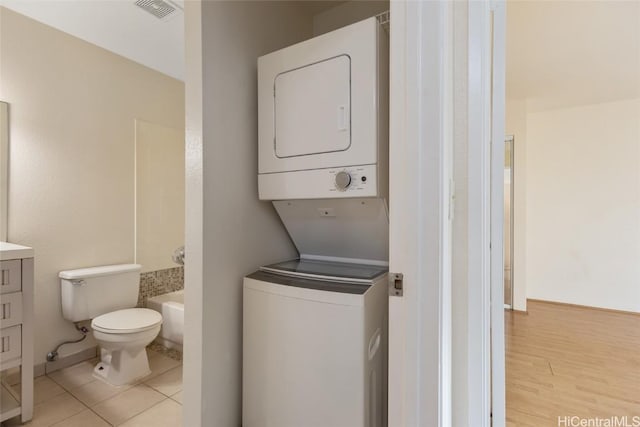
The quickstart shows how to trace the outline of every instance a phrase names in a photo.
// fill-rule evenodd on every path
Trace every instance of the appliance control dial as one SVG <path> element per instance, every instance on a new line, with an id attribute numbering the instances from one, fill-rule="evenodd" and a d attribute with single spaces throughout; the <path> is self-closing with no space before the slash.
<path id="1" fill-rule="evenodd" d="M 345 191 L 349 186 L 350 185 L 352 180 L 351 176 L 348 172 L 344 171 L 340 171 L 342 172 L 338 172 L 335 176 L 335 185 L 337 189 L 341 191 Z"/>

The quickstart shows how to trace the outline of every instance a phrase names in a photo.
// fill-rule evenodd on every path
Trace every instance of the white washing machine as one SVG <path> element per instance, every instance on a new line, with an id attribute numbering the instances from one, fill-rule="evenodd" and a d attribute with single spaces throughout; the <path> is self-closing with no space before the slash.
<path id="1" fill-rule="evenodd" d="M 244 279 L 243 354 L 243 427 L 383 427 L 386 392 L 386 339 L 387 267 L 308 260 L 294 260 L 264 267 Z"/>

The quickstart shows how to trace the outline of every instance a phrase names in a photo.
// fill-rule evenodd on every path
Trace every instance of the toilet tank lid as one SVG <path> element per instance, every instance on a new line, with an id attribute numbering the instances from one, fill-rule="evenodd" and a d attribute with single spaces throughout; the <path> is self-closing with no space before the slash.
<path id="1" fill-rule="evenodd" d="M 72 270 L 67 270 L 59 272 L 59 278 L 70 280 L 79 279 L 83 279 L 95 277 L 105 276 L 130 272 L 139 272 L 142 266 L 139 264 L 120 264 L 116 265 L 112 265 L 92 267 Z"/>

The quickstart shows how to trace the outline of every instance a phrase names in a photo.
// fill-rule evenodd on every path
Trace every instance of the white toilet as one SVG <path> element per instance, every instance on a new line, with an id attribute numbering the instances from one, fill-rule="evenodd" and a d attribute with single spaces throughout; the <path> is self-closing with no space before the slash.
<path id="1" fill-rule="evenodd" d="M 63 318 L 75 322 L 93 319 L 91 325 L 94 336 L 101 350 L 101 360 L 94 369 L 94 376 L 116 386 L 128 384 L 149 374 L 150 370 L 145 347 L 155 339 L 161 329 L 162 315 L 156 311 L 144 308 L 133 308 L 137 305 L 141 265 L 137 264 L 124 264 L 60 271 Z"/>

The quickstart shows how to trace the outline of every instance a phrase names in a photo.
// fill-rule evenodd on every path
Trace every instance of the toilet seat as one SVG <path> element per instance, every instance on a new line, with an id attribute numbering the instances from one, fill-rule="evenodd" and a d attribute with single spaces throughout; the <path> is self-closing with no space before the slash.
<path id="1" fill-rule="evenodd" d="M 120 310 L 104 314 L 93 319 L 91 325 L 92 329 L 107 334 L 129 334 L 146 331 L 154 328 L 162 323 L 162 315 L 156 311 L 144 308 L 133 308 Z"/>

